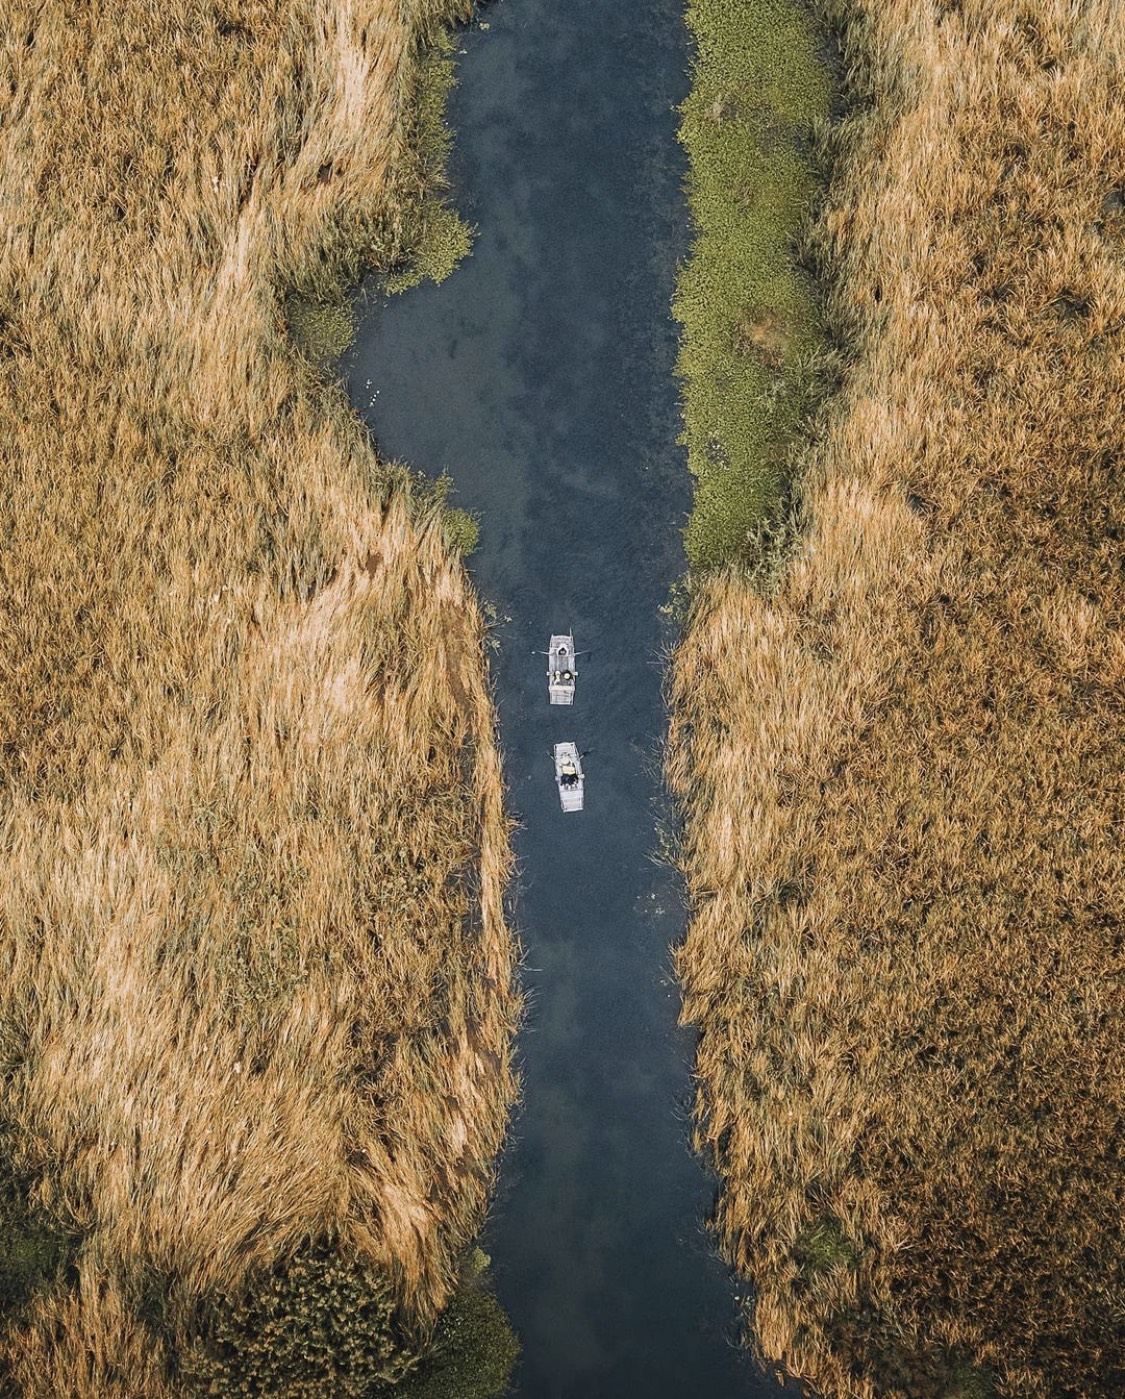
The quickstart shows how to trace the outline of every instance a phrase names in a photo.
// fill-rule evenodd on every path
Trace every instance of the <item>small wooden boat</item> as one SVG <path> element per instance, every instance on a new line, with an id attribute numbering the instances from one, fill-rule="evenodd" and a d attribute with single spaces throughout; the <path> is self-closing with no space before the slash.
<path id="1" fill-rule="evenodd" d="M 564 812 L 579 811 L 584 807 L 584 779 L 579 752 L 576 745 L 571 742 L 562 742 L 554 745 L 553 749 L 556 779 L 559 791 L 561 805 Z"/>
<path id="2" fill-rule="evenodd" d="M 571 634 L 552 634 L 550 639 L 548 677 L 550 703 L 554 705 L 573 703 L 576 677 L 574 641 Z"/>

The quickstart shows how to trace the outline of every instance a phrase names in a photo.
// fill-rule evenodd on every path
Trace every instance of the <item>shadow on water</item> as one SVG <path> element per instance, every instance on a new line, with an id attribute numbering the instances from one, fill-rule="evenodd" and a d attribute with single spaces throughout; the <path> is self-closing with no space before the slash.
<path id="1" fill-rule="evenodd" d="M 678 881 L 654 860 L 660 782 L 662 605 L 684 564 L 679 534 L 689 503 L 674 370 L 677 334 L 669 313 L 676 261 L 687 249 L 675 105 L 686 93 L 687 48 L 679 0 L 501 0 L 483 13 L 490 32 L 467 31 L 449 116 L 457 138 L 451 171 L 456 205 L 480 229 L 473 254 L 443 286 L 426 285 L 364 311 L 357 343 L 344 366 L 351 392 L 384 454 L 456 481 L 454 503 L 480 514 L 483 534 L 470 568 L 502 618 L 494 671 L 520 872 L 513 913 L 526 943 L 529 1013 L 520 1048 L 525 1089 L 487 1238 L 498 1290 L 524 1345 L 518 1393 L 529 1399 L 732 1399 L 780 1392 L 734 1345 L 734 1288 L 702 1232 L 714 1188 L 688 1150 L 691 1038 L 675 1026 L 678 998 L 667 951 L 684 927 Z M 549 631 L 572 628 L 581 651 L 578 699 L 571 711 L 547 706 L 544 657 Z M 570 737 L 587 753 L 587 810 L 563 816 L 554 789 L 549 746 Z"/>

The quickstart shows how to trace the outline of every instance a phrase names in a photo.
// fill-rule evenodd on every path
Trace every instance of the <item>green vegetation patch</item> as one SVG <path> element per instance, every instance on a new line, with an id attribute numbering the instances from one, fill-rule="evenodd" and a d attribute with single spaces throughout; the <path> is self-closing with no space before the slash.
<path id="1" fill-rule="evenodd" d="M 423 524 L 430 516 L 439 520 L 446 546 L 464 556 L 472 554 L 480 541 L 480 520 L 475 513 L 449 503 L 456 489 L 453 477 L 446 473 L 434 478 L 401 463 L 388 464 L 388 475 L 409 501 L 414 518 Z"/>
<path id="2" fill-rule="evenodd" d="M 323 299 L 312 294 L 293 292 L 284 301 L 283 312 L 290 334 L 303 353 L 317 365 L 326 365 L 344 353 L 353 340 L 357 325 L 354 306 L 345 288 L 341 285 L 330 289 Z"/>
<path id="3" fill-rule="evenodd" d="M 450 507 L 445 510 L 443 518 L 443 526 L 447 545 L 464 556 L 471 554 L 479 544 L 480 530 L 479 519 L 473 513 L 458 507 Z"/>
<path id="4" fill-rule="evenodd" d="M 4 1322 L 29 1302 L 35 1294 L 53 1284 L 74 1254 L 75 1240 L 55 1223 L 28 1206 L 24 1194 L 12 1180 L 0 1181 L 0 1323 Z"/>
<path id="5" fill-rule="evenodd" d="M 280 1266 L 255 1276 L 239 1298 L 221 1298 L 208 1307 L 200 1341 L 185 1363 L 183 1373 L 189 1392 L 201 1395 L 302 1399 L 365 1399 L 398 1382 L 417 1361 L 396 1328 L 393 1290 L 388 1280 L 371 1267 L 345 1259 L 332 1244 L 310 1246 Z"/>
<path id="6" fill-rule="evenodd" d="M 483 1272 L 489 1260 L 479 1249 L 475 1249 L 460 1286 L 438 1323 L 432 1345 L 419 1369 L 394 1391 L 398 1399 L 493 1399 L 508 1392 L 520 1348 L 507 1317 L 489 1287 Z"/>
<path id="7" fill-rule="evenodd" d="M 805 1280 L 830 1272 L 840 1264 L 853 1268 L 857 1260 L 856 1249 L 837 1220 L 830 1216 L 825 1216 L 804 1229 L 796 1241 L 795 1256 Z"/>
<path id="8" fill-rule="evenodd" d="M 6 1324 L 39 1292 L 55 1284 L 75 1255 L 78 1239 L 60 1220 L 32 1203 L 32 1181 L 14 1165 L 13 1135 L 10 1127 L 0 1127 L 0 1326 Z"/>
<path id="9" fill-rule="evenodd" d="M 678 368 L 683 381 L 685 435 L 690 468 L 696 480 L 694 507 L 684 538 L 692 567 L 707 567 L 753 550 L 754 533 L 777 506 L 788 449 L 820 391 L 819 354 L 826 341 L 812 285 L 795 261 L 794 242 L 819 185 L 810 150 L 815 129 L 828 117 L 832 87 L 828 70 L 820 56 L 821 37 L 806 9 L 790 0 L 689 0 L 687 20 L 697 46 L 691 94 L 683 105 L 680 137 L 689 155 L 688 195 L 696 232 L 692 253 L 679 278 L 673 311 L 684 328 Z"/>
<path id="10" fill-rule="evenodd" d="M 471 1251 L 457 1289 L 438 1322 L 432 1337 L 421 1346 L 400 1327 L 392 1284 L 378 1269 L 343 1256 L 333 1243 L 309 1245 L 280 1266 L 255 1275 L 239 1297 L 215 1297 L 204 1307 L 197 1341 L 181 1370 L 189 1394 L 235 1399 L 293 1399 L 495 1399 L 507 1391 L 520 1347 L 506 1316 L 488 1286 L 484 1272 L 488 1259 L 478 1248 Z"/>
<path id="11" fill-rule="evenodd" d="M 474 231 L 446 201 L 447 169 L 453 138 L 446 120 L 446 102 L 456 82 L 454 40 L 448 31 L 442 30 L 424 54 L 417 67 L 410 145 L 417 159 L 417 180 L 423 191 L 408 241 L 408 256 L 404 265 L 395 269 L 386 279 L 386 290 L 400 293 L 428 279 L 438 283 L 446 279 L 471 249 Z"/>
<path id="12" fill-rule="evenodd" d="M 974 1364 L 963 1356 L 952 1356 L 947 1363 L 946 1390 L 947 1399 L 996 1399 L 998 1392 L 996 1377 L 990 1370 Z"/>

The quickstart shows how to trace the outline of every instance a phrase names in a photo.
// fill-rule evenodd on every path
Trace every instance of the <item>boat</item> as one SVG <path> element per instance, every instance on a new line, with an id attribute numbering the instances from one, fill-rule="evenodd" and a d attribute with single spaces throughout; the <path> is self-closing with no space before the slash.
<path id="1" fill-rule="evenodd" d="M 553 749 L 556 779 L 559 791 L 561 805 L 564 812 L 579 811 L 584 807 L 584 778 L 579 751 L 574 742 L 562 742 L 554 745 Z"/>
<path id="2" fill-rule="evenodd" d="M 576 677 L 574 641 L 572 634 L 552 634 L 550 638 L 548 680 L 550 703 L 554 705 L 568 705 L 573 703 Z"/>

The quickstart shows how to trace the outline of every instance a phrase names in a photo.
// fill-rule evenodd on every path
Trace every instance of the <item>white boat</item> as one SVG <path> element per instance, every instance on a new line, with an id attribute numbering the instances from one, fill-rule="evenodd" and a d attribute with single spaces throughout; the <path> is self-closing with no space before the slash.
<path id="1" fill-rule="evenodd" d="M 553 748 L 556 779 L 559 791 L 561 805 L 564 812 L 579 811 L 583 809 L 584 801 L 584 779 L 579 752 L 576 745 L 571 742 L 556 743 Z"/>
<path id="2" fill-rule="evenodd" d="M 550 703 L 554 705 L 573 703 L 576 677 L 574 641 L 571 634 L 552 634 L 550 639 L 548 677 Z"/>

